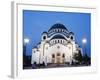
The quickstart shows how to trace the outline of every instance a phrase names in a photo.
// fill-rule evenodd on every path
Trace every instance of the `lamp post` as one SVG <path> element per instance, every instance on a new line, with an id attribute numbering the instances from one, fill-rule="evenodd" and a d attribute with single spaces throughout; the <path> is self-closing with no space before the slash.
<path id="1" fill-rule="evenodd" d="M 27 38 L 25 38 L 24 41 L 25 44 L 28 44 L 29 43 L 29 39 Z"/>
<path id="2" fill-rule="evenodd" d="M 29 39 L 27 38 L 25 38 L 23 44 L 23 66 L 24 64 L 23 69 L 25 65 L 26 66 L 27 63 L 25 62 L 27 61 L 26 56 L 26 50 L 27 52 L 26 48 L 27 50 L 26 46 L 29 42 Z"/>
<path id="3" fill-rule="evenodd" d="M 87 39 L 85 38 L 83 38 L 82 41 L 84 49 L 85 55 L 86 53 L 86 47 Z"/>
<path id="4" fill-rule="evenodd" d="M 27 49 L 26 51 L 27 44 L 28 44 L 30 40 L 27 38 L 25 38 L 24 41 L 25 52 L 25 56 L 26 54 Z"/>

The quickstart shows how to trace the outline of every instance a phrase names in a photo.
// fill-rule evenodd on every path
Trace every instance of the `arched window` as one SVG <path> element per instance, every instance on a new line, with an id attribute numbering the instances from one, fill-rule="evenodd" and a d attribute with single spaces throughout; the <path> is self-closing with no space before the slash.
<path id="1" fill-rule="evenodd" d="M 73 36 L 71 36 L 71 40 L 73 40 Z"/>
<path id="2" fill-rule="evenodd" d="M 60 56 L 60 53 L 57 53 L 57 56 Z"/>
<path id="3" fill-rule="evenodd" d="M 58 29 L 56 29 L 56 32 L 58 32 Z"/>
<path id="4" fill-rule="evenodd" d="M 59 28 L 58 31 L 59 33 Z"/>
<path id="5" fill-rule="evenodd" d="M 55 45 L 56 44 L 56 40 L 54 40 Z"/>
<path id="6" fill-rule="evenodd" d="M 56 29 L 54 29 L 54 32 L 56 32 Z"/>
<path id="7" fill-rule="evenodd" d="M 36 63 L 38 62 L 34 62 L 34 65 L 38 64 Z"/>
<path id="8" fill-rule="evenodd" d="M 54 39 L 53 42 L 54 43 L 55 43 Z"/>
<path id="9" fill-rule="evenodd" d="M 60 33 L 60 28 L 59 31 Z"/>
<path id="10" fill-rule="evenodd" d="M 63 39 L 63 43 L 64 45 L 64 41 Z"/>
<path id="11" fill-rule="evenodd" d="M 47 39 L 46 38 L 46 36 L 43 36 L 43 40 Z"/>
<path id="12" fill-rule="evenodd" d="M 55 56 L 56 55 L 52 54 L 52 58 L 55 58 Z"/>
<path id="13" fill-rule="evenodd" d="M 63 54 L 62 57 L 65 58 L 65 54 Z"/>

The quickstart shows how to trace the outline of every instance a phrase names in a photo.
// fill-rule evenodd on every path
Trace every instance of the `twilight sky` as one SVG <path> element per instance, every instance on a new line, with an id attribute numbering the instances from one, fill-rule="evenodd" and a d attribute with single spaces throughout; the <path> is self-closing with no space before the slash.
<path id="1" fill-rule="evenodd" d="M 65 26 L 68 30 L 73 32 L 75 34 L 75 38 L 78 44 L 83 48 L 82 39 L 85 38 L 87 39 L 86 48 L 87 53 L 90 57 L 91 53 L 91 14 L 89 13 L 83 13 L 67 12 L 55 12 L 41 11 L 25 10 L 23 10 L 23 34 L 24 38 L 28 38 L 30 40 L 28 44 L 26 46 L 27 50 L 26 48 L 26 53 L 27 55 L 31 55 L 32 53 L 32 47 L 36 46 L 39 41 L 40 43 L 41 39 L 41 35 L 43 31 L 48 31 L 51 26 L 59 22 L 60 23 L 64 25 L 65 25 Z"/>

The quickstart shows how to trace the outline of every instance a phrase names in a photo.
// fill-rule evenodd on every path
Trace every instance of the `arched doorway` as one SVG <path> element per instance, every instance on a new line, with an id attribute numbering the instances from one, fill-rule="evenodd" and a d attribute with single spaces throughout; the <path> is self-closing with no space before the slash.
<path id="1" fill-rule="evenodd" d="M 55 54 L 52 54 L 52 63 L 55 63 Z"/>
<path id="2" fill-rule="evenodd" d="M 62 63 L 65 63 L 65 54 L 63 52 L 62 57 Z"/>
<path id="3" fill-rule="evenodd" d="M 53 52 L 52 57 L 52 63 L 58 63 L 56 64 L 65 63 L 65 53 L 61 54 L 62 53 L 58 53 L 54 54 Z"/>
<path id="4" fill-rule="evenodd" d="M 56 63 L 59 63 L 57 64 L 61 63 L 61 55 L 62 54 L 58 53 L 56 55 Z"/>

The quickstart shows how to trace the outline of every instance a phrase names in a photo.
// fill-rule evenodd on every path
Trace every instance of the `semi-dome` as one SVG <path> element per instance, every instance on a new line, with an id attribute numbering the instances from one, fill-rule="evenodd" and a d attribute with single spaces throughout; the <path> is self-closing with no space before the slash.
<path id="1" fill-rule="evenodd" d="M 51 31 L 53 29 L 64 29 L 68 31 L 66 27 L 62 24 L 61 23 L 57 23 L 53 25 L 48 31 Z"/>
<path id="2" fill-rule="evenodd" d="M 51 38 L 53 39 L 65 39 L 66 40 L 64 36 L 60 35 L 56 35 Z"/>

